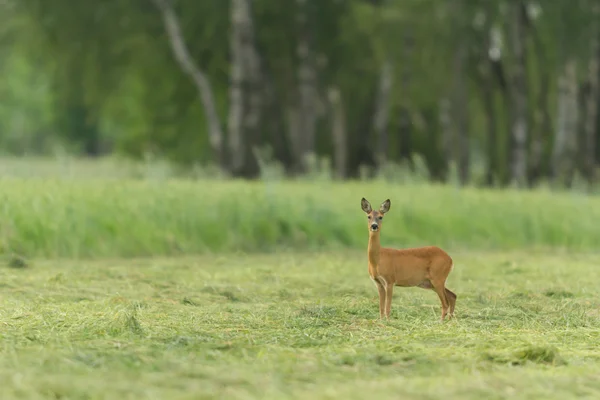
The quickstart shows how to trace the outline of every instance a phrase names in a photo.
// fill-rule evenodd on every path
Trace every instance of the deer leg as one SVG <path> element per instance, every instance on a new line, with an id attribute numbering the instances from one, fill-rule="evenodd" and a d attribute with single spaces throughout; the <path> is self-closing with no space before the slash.
<path id="1" fill-rule="evenodd" d="M 380 319 L 383 319 L 385 314 L 385 308 L 386 292 L 385 288 L 381 283 L 377 282 L 376 281 L 376 285 L 379 293 L 379 305 Z"/>
<path id="2" fill-rule="evenodd" d="M 440 299 L 442 308 L 441 313 L 441 322 L 443 322 L 448 312 L 449 307 L 448 300 L 446 297 L 446 293 L 444 285 L 444 283 L 440 282 L 433 283 L 432 281 L 433 286 L 433 290 L 437 293 Z"/>
<path id="3" fill-rule="evenodd" d="M 386 291 L 386 302 L 385 306 L 386 310 L 386 317 L 389 319 L 391 312 L 391 306 L 393 294 L 394 286 L 393 284 L 388 284 L 387 283 L 385 293 Z"/>
<path id="4" fill-rule="evenodd" d="M 371 278 L 374 284 L 378 291 L 379 297 L 379 305 L 380 319 L 383 319 L 385 314 L 385 288 L 378 279 L 375 279 Z"/>
<path id="5" fill-rule="evenodd" d="M 446 287 L 445 291 L 446 297 L 448 301 L 449 305 L 449 319 L 453 318 L 454 314 L 455 304 L 456 303 L 457 295 L 448 289 Z"/>

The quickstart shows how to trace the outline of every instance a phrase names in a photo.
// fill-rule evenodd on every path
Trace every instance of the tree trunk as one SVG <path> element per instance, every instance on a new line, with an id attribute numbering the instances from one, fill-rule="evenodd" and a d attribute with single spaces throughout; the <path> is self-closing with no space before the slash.
<path id="1" fill-rule="evenodd" d="M 297 110 L 293 111 L 291 123 L 296 126 L 291 127 L 290 131 L 295 159 L 295 172 L 305 172 L 307 168 L 307 157 L 313 153 L 315 149 L 316 115 L 317 89 L 317 77 L 314 56 L 312 49 L 312 41 L 311 28 L 309 24 L 309 4 L 311 0 L 296 0 L 296 17 L 298 33 L 298 39 L 296 52 L 298 59 L 298 103 Z"/>
<path id="2" fill-rule="evenodd" d="M 402 67 L 400 87 L 400 91 L 403 93 L 400 111 L 399 131 L 400 137 L 400 145 L 399 154 L 401 160 L 405 160 L 412 164 L 412 123 L 410 109 L 410 96 L 409 96 L 412 73 L 411 67 L 414 47 L 414 38 L 410 27 L 405 27 L 402 57 Z"/>
<path id="3" fill-rule="evenodd" d="M 511 33 L 511 41 L 514 58 L 514 62 L 512 74 L 511 97 L 511 128 L 510 157 L 510 177 L 512 182 L 521 188 L 526 184 L 527 172 L 527 146 L 528 124 L 528 97 L 527 99 L 528 88 L 526 76 L 526 47 L 525 10 L 521 1 L 515 1 L 512 6 Z"/>
<path id="4" fill-rule="evenodd" d="M 566 62 L 559 78 L 558 93 L 557 128 L 555 137 L 553 153 L 553 177 L 556 182 L 570 187 L 572 183 L 575 167 L 575 160 L 577 156 L 578 108 L 578 96 L 577 73 L 576 60 L 570 59 Z"/>
<path id="5" fill-rule="evenodd" d="M 451 109 L 451 103 L 448 97 L 442 97 L 439 102 L 439 125 L 441 130 L 442 140 L 442 147 L 444 155 L 444 162 L 446 171 L 445 178 L 446 180 L 450 178 L 449 174 L 451 165 L 454 161 L 453 154 L 454 133 L 452 128 Z"/>
<path id="6" fill-rule="evenodd" d="M 243 140 L 244 97 L 245 64 L 244 66 L 244 26 L 244 1 L 232 0 L 230 6 L 231 22 L 230 45 L 230 73 L 229 96 L 229 103 L 227 127 L 228 133 L 229 164 L 230 170 L 233 174 L 240 169 L 244 162 L 245 154 Z"/>
<path id="7" fill-rule="evenodd" d="M 449 147 L 449 155 L 455 167 L 458 168 L 458 179 L 461 185 L 467 184 L 469 180 L 470 155 L 469 149 L 468 92 L 466 72 L 468 50 L 466 41 L 467 39 L 467 33 L 465 29 L 465 21 L 469 18 L 465 16 L 466 9 L 464 0 L 457 0 L 451 10 L 453 26 L 456 32 L 454 44 L 454 51 L 451 70 L 451 93 L 449 97 L 451 101 L 449 113 L 450 119 L 449 127 L 452 132 L 452 140 L 445 141 Z"/>
<path id="8" fill-rule="evenodd" d="M 261 119 L 263 101 L 261 67 L 260 58 L 256 49 L 252 12 L 250 0 L 231 0 L 231 35 L 230 39 L 231 59 L 231 80 L 229 94 L 230 100 L 228 122 L 228 138 L 229 142 L 230 170 L 234 176 L 252 177 L 258 175 L 258 164 L 253 154 L 253 147 L 257 144 Z"/>
<path id="9" fill-rule="evenodd" d="M 595 181 L 596 159 L 596 149 L 597 119 L 598 105 L 600 62 L 600 33 L 598 30 L 598 18 L 600 18 L 600 4 L 592 5 L 594 17 L 595 16 L 591 41 L 591 51 L 590 58 L 588 62 L 588 77 L 589 91 L 585 101 L 584 142 L 584 170 L 586 178 L 592 183 Z"/>
<path id="10" fill-rule="evenodd" d="M 495 185 L 496 181 L 496 175 L 498 171 L 497 158 L 497 119 L 496 110 L 494 102 L 494 83 L 490 61 L 485 54 L 486 58 L 481 60 L 480 69 L 481 81 L 480 85 L 483 107 L 486 119 L 487 131 L 487 161 L 485 177 L 486 183 L 490 187 Z"/>
<path id="11" fill-rule="evenodd" d="M 392 65 L 390 61 L 386 59 L 382 65 L 380 75 L 378 93 L 376 103 L 376 107 L 374 119 L 374 128 L 377 138 L 377 145 L 375 158 L 380 169 L 387 161 L 388 156 L 389 134 L 388 130 L 389 126 L 390 100 L 391 92 L 393 84 L 393 74 Z"/>
<path id="12" fill-rule="evenodd" d="M 338 88 L 331 88 L 328 93 L 331 111 L 332 125 L 332 132 L 334 156 L 334 165 L 336 177 L 341 180 L 347 178 L 347 170 L 348 150 L 345 115 L 343 103 L 341 98 L 341 94 Z"/>
<path id="13" fill-rule="evenodd" d="M 493 13 L 493 5 L 491 2 L 485 14 L 485 24 L 483 28 L 483 42 L 478 69 L 481 80 L 478 86 L 480 87 L 484 112 L 486 118 L 487 128 L 487 162 L 485 176 L 487 186 L 494 186 L 496 183 L 498 170 L 497 143 L 497 116 L 494 98 L 496 85 L 493 67 L 494 61 L 498 61 L 501 53 L 501 51 L 493 39 L 493 27 L 492 23 Z"/>
<path id="14" fill-rule="evenodd" d="M 269 136 L 270 146 L 272 146 L 274 158 L 281 163 L 285 171 L 289 171 L 293 165 L 292 150 L 289 141 L 289 136 L 284 135 L 286 131 L 285 114 L 285 108 L 275 88 L 272 75 L 267 67 L 264 74 L 265 90 L 265 113 L 270 117 L 263 120 L 263 126 Z"/>
<path id="15" fill-rule="evenodd" d="M 548 140 L 552 127 L 549 108 L 550 74 L 545 70 L 548 68 L 540 68 L 544 71 L 540 71 L 540 87 L 538 95 L 537 107 L 534 113 L 534 129 L 532 133 L 531 148 L 531 156 L 530 169 L 528 181 L 532 185 L 539 181 L 545 174 L 543 164 L 544 143 Z"/>
<path id="16" fill-rule="evenodd" d="M 533 41 L 538 68 L 539 84 L 539 90 L 537 94 L 537 105 L 533 113 L 534 121 L 532 131 L 528 180 L 530 186 L 535 185 L 545 174 L 542 163 L 544 150 L 544 143 L 548 141 L 552 127 L 549 106 L 551 76 L 550 74 L 551 70 L 547 67 L 548 61 L 544 46 L 538 32 L 533 25 L 533 21 L 529 20 L 528 24 Z"/>
<path id="17" fill-rule="evenodd" d="M 454 145 L 460 183 L 465 186 L 469 180 L 470 170 L 469 127 L 468 104 L 468 93 L 466 73 L 467 49 L 465 41 L 461 40 L 455 53 L 453 70 L 454 78 L 453 103 L 454 127 L 456 142 Z"/>
<path id="18" fill-rule="evenodd" d="M 206 75 L 197 65 L 193 60 L 190 54 L 183 35 L 178 18 L 172 7 L 170 0 L 152 0 L 161 13 L 166 32 L 175 58 L 183 72 L 184 72 L 191 78 L 195 85 L 204 109 L 207 120 L 209 140 L 212 149 L 220 166 L 224 169 L 226 169 L 223 147 L 223 133 L 217 110 L 211 85 Z"/>

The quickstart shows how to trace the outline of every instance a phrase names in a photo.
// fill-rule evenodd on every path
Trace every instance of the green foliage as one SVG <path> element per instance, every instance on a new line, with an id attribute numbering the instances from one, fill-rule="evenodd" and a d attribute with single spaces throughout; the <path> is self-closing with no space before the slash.
<path id="1" fill-rule="evenodd" d="M 28 153 L 41 154 L 52 151 L 53 139 L 52 133 L 49 128 L 53 122 L 50 106 L 52 102 L 52 94 L 48 82 L 48 76 L 42 71 L 36 70 L 27 58 L 15 51 L 7 51 L 1 56 L 3 59 L 0 63 L 0 70 L 4 76 L 11 76 L 5 81 L 0 83 L 0 131 L 0 141 L 3 153 L 20 154 Z"/>
<path id="2" fill-rule="evenodd" d="M 415 288 L 396 288 L 390 321 L 378 321 L 377 293 L 368 277 L 363 250 L 319 253 L 282 253 L 274 255 L 220 254 L 190 258 L 89 261 L 41 261 L 29 269 L 0 268 L 0 350 L 0 391 L 3 399 L 61 398 L 102 399 L 112 398 L 163 399 L 232 398 L 241 399 L 364 399 L 373 396 L 380 399 L 433 399 L 463 400 L 512 397 L 556 399 L 597 398 L 599 393 L 600 354 L 596 346 L 600 326 L 597 283 L 600 278 L 599 255 L 519 252 L 452 252 L 458 263 L 447 284 L 458 296 L 456 319 L 439 324 L 439 301 L 434 292 Z M 548 291 L 572 293 L 568 298 L 545 296 Z"/>
<path id="3" fill-rule="evenodd" d="M 117 151 L 141 159 L 151 153 L 188 165 L 215 162 L 209 146 L 205 118 L 196 88 L 174 59 L 159 12 L 150 0 L 110 1 L 74 4 L 69 0 L 6 0 L 0 4 L 0 72 L 11 79 L 0 80 L 0 141 L 3 151 L 13 154 L 28 152 L 50 154 L 59 142 L 72 152 L 92 154 Z M 309 22 L 317 71 L 318 111 L 316 154 L 332 156 L 334 146 L 331 136 L 331 110 L 327 107 L 326 94 L 329 87 L 339 88 L 344 109 L 350 175 L 358 176 L 361 164 L 373 165 L 377 139 L 373 134 L 376 97 L 383 62 L 388 59 L 393 67 L 393 86 L 389 103 L 389 160 L 399 162 L 404 154 L 422 155 L 433 178 L 442 179 L 449 155 L 443 144 L 446 126 L 441 123 L 440 100 L 452 95 L 455 80 L 454 59 L 459 44 L 467 44 L 466 86 L 470 152 L 473 160 L 496 156 L 498 162 L 494 172 L 504 182 L 508 172 L 509 133 L 511 117 L 495 76 L 486 81 L 480 75 L 491 26 L 499 36 L 503 71 L 509 79 L 513 70 L 509 27 L 513 23 L 507 0 L 455 2 L 465 12 L 457 13 L 447 3 L 435 0 L 387 1 L 352 0 L 348 1 L 309 1 Z M 550 0 L 545 2 L 528 2 L 531 18 L 527 33 L 527 54 L 530 133 L 537 131 L 542 108 L 548 108 L 554 125 L 558 77 L 567 56 L 577 60 L 582 100 L 586 95 L 588 65 L 594 34 L 592 0 L 577 0 L 575 5 Z M 273 147 L 277 160 L 288 166 L 292 149 L 288 140 L 290 126 L 289 113 L 298 99 L 297 6 L 295 0 L 255 0 L 252 12 L 261 67 L 273 89 L 273 98 L 265 113 L 258 144 Z M 229 102 L 230 66 L 230 2 L 222 0 L 178 0 L 173 2 L 190 55 L 210 79 L 222 125 L 226 128 Z M 496 104 L 497 150 L 488 150 L 489 131 L 480 93 L 491 85 Z M 549 169 L 553 132 L 543 132 L 543 170 Z M 402 130 L 403 109 L 410 115 L 410 138 Z M 547 102 L 539 99 L 543 80 L 548 82 Z M 406 55 L 405 38 L 412 40 L 412 50 Z"/>
<path id="4" fill-rule="evenodd" d="M 51 109 L 54 99 L 48 72 L 44 67 L 48 64 L 35 54 L 28 53 L 26 43 L 32 40 L 31 34 L 25 31 L 28 25 L 26 18 L 20 16 L 5 4 L 0 4 L 0 77 L 0 136 L 0 148 L 2 153 L 20 154 L 29 153 L 38 154 L 51 152 L 56 141 L 52 128 L 54 121 Z"/>

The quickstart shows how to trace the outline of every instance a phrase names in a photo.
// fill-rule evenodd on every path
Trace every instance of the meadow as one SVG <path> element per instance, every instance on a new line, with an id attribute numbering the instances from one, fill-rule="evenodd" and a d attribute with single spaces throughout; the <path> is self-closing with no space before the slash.
<path id="1" fill-rule="evenodd" d="M 0 165 L 0 212 L 3 265 L 0 269 L 0 399 L 179 399 L 218 398 L 246 399 L 327 398 L 363 399 L 368 397 L 417 399 L 596 398 L 600 395 L 600 295 L 598 290 L 600 255 L 596 250 L 600 227 L 600 198 L 573 192 L 486 190 L 419 183 L 389 184 L 382 181 L 345 183 L 264 181 L 251 183 L 200 178 L 191 181 L 164 176 L 121 176 L 124 168 L 105 169 L 82 165 L 33 168 L 31 163 Z M 456 262 L 446 285 L 458 295 L 456 319 L 439 324 L 439 301 L 433 292 L 415 288 L 396 288 L 390 321 L 378 320 L 377 293 L 368 276 L 366 262 L 367 227 L 359 202 L 364 195 L 375 205 L 389 197 L 393 203 L 381 236 L 384 245 L 402 247 L 434 243 L 447 249 Z"/>

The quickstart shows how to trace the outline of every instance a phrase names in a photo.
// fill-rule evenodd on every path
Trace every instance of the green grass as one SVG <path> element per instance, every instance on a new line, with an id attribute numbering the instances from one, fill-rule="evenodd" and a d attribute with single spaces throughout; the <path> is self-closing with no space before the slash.
<path id="1" fill-rule="evenodd" d="M 73 180 L 57 179 L 50 180 L 5 178 L 0 180 L 0 247 L 5 254 L 16 254 L 23 257 L 67 258 L 160 256 L 231 251 L 262 252 L 285 249 L 324 249 L 363 248 L 367 240 L 366 219 L 360 208 L 360 199 L 364 196 L 376 206 L 386 198 L 392 199 L 392 208 L 385 221 L 382 239 L 385 245 L 404 247 L 423 244 L 480 249 L 556 248 L 583 250 L 596 250 L 600 231 L 600 198 L 578 194 L 463 189 L 425 184 L 390 185 L 380 182 L 335 184 L 312 182 L 252 182 L 197 180 L 142 181 L 114 179 Z"/>
<path id="2" fill-rule="evenodd" d="M 131 166 L 64 159 L 60 162 L 0 160 L 0 399 L 142 399 L 255 398 L 406 399 L 597 398 L 600 394 L 600 291 L 600 254 L 595 253 L 600 232 L 600 198 L 579 193 L 499 191 L 415 183 L 396 185 L 375 181 L 338 184 L 320 180 L 252 182 L 176 179 L 167 167 L 151 163 Z M 439 324 L 439 298 L 430 290 L 396 288 L 391 321 L 378 321 L 378 296 L 367 274 L 365 249 L 367 240 L 366 218 L 358 206 L 363 195 L 375 206 L 389 197 L 393 205 L 383 224 L 382 243 L 396 248 L 434 243 L 449 250 L 456 263 L 447 286 L 458 295 L 457 319 Z"/>
<path id="3" fill-rule="evenodd" d="M 157 160 L 137 161 L 112 156 L 99 158 L 93 158 L 73 157 L 66 154 L 55 157 L 40 157 L 30 156 L 20 157 L 0 156 L 0 178 L 16 178 L 25 179 L 34 178 L 80 180 L 99 179 L 149 179 L 153 180 L 180 175 L 182 171 L 177 170 L 164 161 Z M 198 175 L 203 176 L 199 173 L 204 171 L 196 171 Z"/>
<path id="4" fill-rule="evenodd" d="M 378 322 L 377 293 L 367 275 L 365 253 L 361 251 L 182 257 L 178 258 L 80 261 L 36 261 L 24 268 L 0 267 L 0 399 L 197 399 L 202 398 L 259 399 L 364 399 L 374 396 L 379 399 L 460 399 L 543 398 L 547 399 L 596 398 L 600 395 L 600 307 L 598 255 L 515 252 L 451 252 L 456 264 L 447 285 L 458 294 L 457 319 L 439 324 L 439 301 L 433 292 L 415 288 L 396 288 L 390 322 Z"/>

